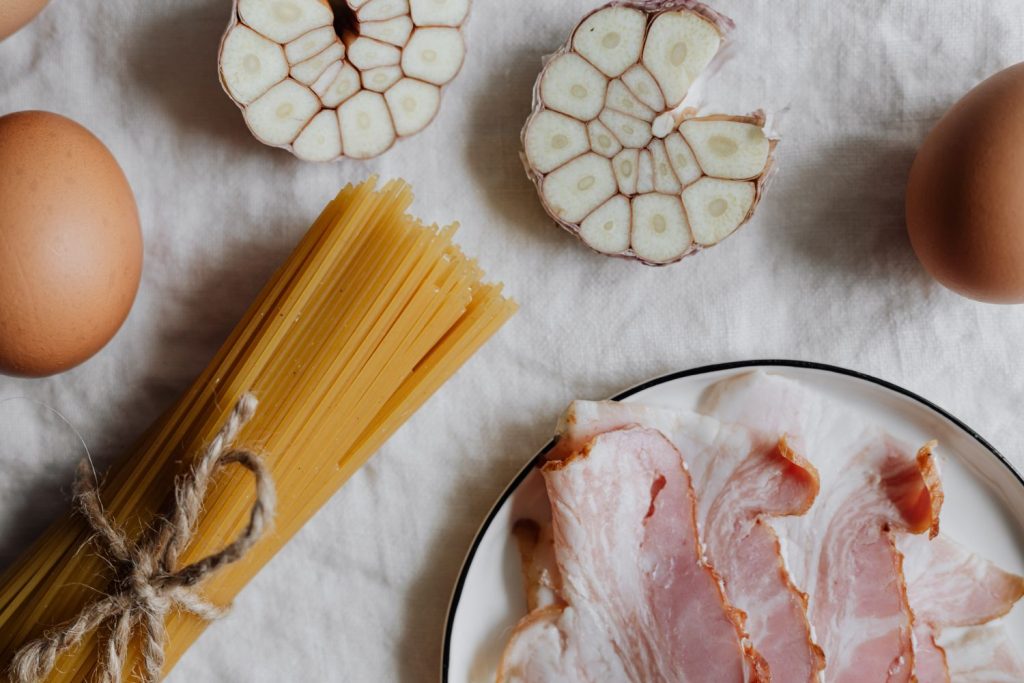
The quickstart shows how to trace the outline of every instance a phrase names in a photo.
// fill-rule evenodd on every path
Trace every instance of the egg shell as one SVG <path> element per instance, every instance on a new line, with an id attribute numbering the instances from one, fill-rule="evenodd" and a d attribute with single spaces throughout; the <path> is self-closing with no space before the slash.
<path id="1" fill-rule="evenodd" d="M 925 268 L 942 284 L 972 299 L 998 303 L 1024 303 L 1024 64 L 1018 64 L 994 75 L 977 86 L 952 107 L 927 136 L 911 168 L 906 197 L 906 219 L 912 246 Z"/>
<path id="2" fill-rule="evenodd" d="M 0 372 L 25 376 L 42 376 L 64 371 L 91 357 L 111 339 L 128 315 L 139 285 L 142 263 L 142 239 L 136 205 L 125 175 L 103 143 L 82 126 L 60 115 L 30 110 L 0 117 L 0 248 Z"/>
<path id="3" fill-rule="evenodd" d="M 13 34 L 33 19 L 47 4 L 48 0 L 0 0 L 0 42 Z"/>

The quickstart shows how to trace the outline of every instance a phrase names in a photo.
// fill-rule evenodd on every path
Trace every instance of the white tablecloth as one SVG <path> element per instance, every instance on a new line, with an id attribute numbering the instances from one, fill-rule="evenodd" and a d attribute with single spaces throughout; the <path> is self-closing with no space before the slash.
<path id="1" fill-rule="evenodd" d="M 72 116 L 98 134 L 119 158 L 137 195 L 146 242 L 145 272 L 135 309 L 113 343 L 86 365 L 46 381 L 0 378 L 0 397 L 35 397 L 65 414 L 102 464 L 112 462 L 202 369 L 268 276 L 339 186 L 374 173 L 408 178 L 417 190 L 416 212 L 427 219 L 462 221 L 461 241 L 523 304 L 519 315 L 388 443 L 238 598 L 232 617 L 212 626 L 171 675 L 171 682 L 268 681 L 415 681 L 436 679 L 447 600 L 465 551 L 488 508 L 510 478 L 548 437 L 559 410 L 573 397 L 603 397 L 647 377 L 707 363 L 761 357 L 799 358 L 844 365 L 883 377 L 927 396 L 969 423 L 1023 467 L 1024 309 L 974 304 L 935 285 L 914 259 L 903 226 L 902 193 L 915 147 L 940 114 L 972 85 L 1024 55 L 1024 10 L 1018 0 L 715 1 L 737 24 L 734 55 L 706 89 L 708 103 L 738 114 L 761 107 L 778 114 L 779 171 L 753 223 L 721 246 L 670 268 L 654 269 L 591 254 L 545 218 L 518 160 L 519 135 L 542 56 L 555 49 L 591 2 L 582 0 L 476 0 L 468 27 L 469 57 L 432 126 L 376 161 L 313 165 L 255 143 L 217 82 L 216 50 L 230 11 L 229 0 L 55 0 L 31 26 L 0 45 L 0 113 L 40 107 Z M 6 564 L 63 509 L 79 451 L 68 428 L 33 403 L 0 402 L 0 563 Z"/>

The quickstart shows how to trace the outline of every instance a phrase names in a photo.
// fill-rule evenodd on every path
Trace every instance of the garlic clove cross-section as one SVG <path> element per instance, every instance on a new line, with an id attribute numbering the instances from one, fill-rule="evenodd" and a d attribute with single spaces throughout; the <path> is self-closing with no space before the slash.
<path id="1" fill-rule="evenodd" d="M 333 22 L 333 12 L 328 3 L 321 0 L 235 0 L 235 14 L 240 22 L 277 43 L 284 45 L 317 28 L 329 25 Z"/>
<path id="2" fill-rule="evenodd" d="M 590 149 L 591 145 L 587 135 L 586 127 L 579 121 L 563 114 L 548 110 L 541 113 L 526 135 L 525 142 L 527 153 L 541 171 L 547 173 L 567 163 Z"/>
<path id="3" fill-rule="evenodd" d="M 285 148 L 303 160 L 327 161 L 345 157 L 365 159 L 384 153 L 399 139 L 421 132 L 435 117 L 440 107 L 441 89 L 456 77 L 466 57 L 461 29 L 470 9 L 470 0 L 334 0 L 334 7 L 326 0 L 235 0 L 232 16 L 220 47 L 219 72 L 224 90 L 242 110 L 244 120 L 255 138 L 268 145 Z"/>
<path id="4" fill-rule="evenodd" d="M 613 2 L 583 17 L 566 43 L 545 65 L 534 88 L 534 110 L 523 129 L 524 164 L 550 217 L 597 252 L 638 260 L 651 266 L 672 263 L 725 239 L 751 218 L 762 195 L 777 141 L 767 135 L 762 112 L 747 116 L 715 115 L 701 116 L 683 104 L 689 90 L 720 51 L 733 22 L 694 0 L 659 0 L 655 2 Z"/>
<path id="5" fill-rule="evenodd" d="M 679 127 L 679 131 L 695 155 L 705 174 L 724 179 L 753 179 L 761 175 L 768 161 L 771 145 L 762 128 L 757 122 L 749 122 L 737 119 L 709 117 L 684 121 Z"/>
<path id="6" fill-rule="evenodd" d="M 249 104 L 285 78 L 290 73 L 284 50 L 279 45 L 244 26 L 240 26 L 225 39 L 226 58 L 222 60 L 221 71 L 224 84 L 229 93 L 235 100 L 244 104 Z"/>
<path id="7" fill-rule="evenodd" d="M 249 105 L 245 110 L 246 120 L 259 139 L 269 145 L 282 145 L 295 140 L 320 109 L 320 103 L 315 93 L 295 80 L 285 79 Z"/>

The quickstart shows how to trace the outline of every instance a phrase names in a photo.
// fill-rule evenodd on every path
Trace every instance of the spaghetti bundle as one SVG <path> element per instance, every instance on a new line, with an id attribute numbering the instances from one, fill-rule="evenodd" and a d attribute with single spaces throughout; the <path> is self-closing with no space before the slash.
<path id="1" fill-rule="evenodd" d="M 239 561 L 217 572 L 201 586 L 205 598 L 224 606 L 418 407 L 424 403 L 514 312 L 516 304 L 502 296 L 500 285 L 483 283 L 481 269 L 451 241 L 456 227 L 427 227 L 405 213 L 413 199 L 409 186 L 396 180 L 377 190 L 372 181 L 343 189 L 327 207 L 281 269 L 273 277 L 205 371 L 170 411 L 149 429 L 133 453 L 109 474 L 101 493 L 105 513 L 129 535 L 138 536 L 167 505 L 176 479 L 217 433 L 240 398 L 250 392 L 260 400 L 260 408 L 240 432 L 235 443 L 260 452 L 279 492 L 275 527 Z M 80 548 L 90 540 L 85 521 L 71 514 L 54 525 L 0 580 L 0 647 L 5 667 L 18 647 L 73 617 L 108 587 L 112 571 L 98 555 Z M 215 552 L 232 541 L 246 525 L 252 504 L 252 483 L 243 471 L 229 470 L 219 476 L 205 497 L 205 510 L 191 543 L 179 559 L 182 566 Z M 102 634 L 92 633 L 76 648 L 62 655 L 48 681 L 84 681 L 93 673 Z M 166 619 L 166 672 L 206 627 L 205 620 L 176 611 Z M 132 647 L 124 671 L 136 670 L 141 654 Z"/>

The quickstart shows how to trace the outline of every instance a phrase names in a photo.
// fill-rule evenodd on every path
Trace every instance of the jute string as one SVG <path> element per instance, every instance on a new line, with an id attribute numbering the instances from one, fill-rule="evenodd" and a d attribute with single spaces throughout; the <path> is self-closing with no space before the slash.
<path id="1" fill-rule="evenodd" d="M 168 517 L 158 517 L 150 531 L 137 541 L 130 540 L 102 508 L 98 481 L 88 461 L 81 462 L 74 488 L 75 504 L 94 532 L 98 553 L 116 569 L 109 594 L 85 607 L 75 618 L 49 631 L 17 652 L 11 666 L 11 678 L 17 683 L 32 683 L 43 680 L 52 672 L 60 655 L 80 643 L 85 636 L 106 624 L 110 628 L 99 648 L 97 666 L 101 683 L 120 683 L 130 642 L 137 631 L 141 632 L 145 682 L 159 682 L 164 663 L 165 617 L 173 610 L 189 612 L 209 621 L 223 617 L 228 610 L 206 601 L 198 590 L 198 585 L 217 570 L 242 558 L 271 525 L 275 504 L 275 491 L 269 472 L 256 453 L 230 448 L 239 431 L 254 415 L 258 402 L 252 394 L 245 394 L 193 468 L 176 481 L 174 506 Z M 184 567 L 177 568 L 179 557 L 191 543 L 208 489 L 218 470 L 235 463 L 249 470 L 255 478 L 256 496 L 247 526 L 233 542 L 221 550 Z"/>

